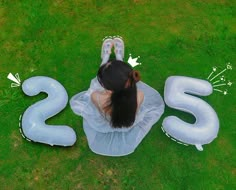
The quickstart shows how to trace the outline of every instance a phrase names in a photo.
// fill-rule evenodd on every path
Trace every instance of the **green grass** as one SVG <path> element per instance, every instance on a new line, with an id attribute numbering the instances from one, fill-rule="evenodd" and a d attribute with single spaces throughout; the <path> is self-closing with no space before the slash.
<path id="1" fill-rule="evenodd" d="M 130 0 L 113 1 L 77 0 L 34 1 L 20 0 L 0 0 L 0 185 L 5 190 L 20 189 L 148 189 L 236 189 L 236 176 L 235 107 L 236 103 L 235 94 L 235 84 L 228 90 L 229 94 L 225 96 L 219 93 L 214 93 L 204 99 L 216 110 L 220 120 L 220 130 L 217 138 L 210 144 L 204 146 L 204 152 L 198 152 L 194 146 L 185 147 L 174 142 L 167 138 L 161 130 L 161 124 L 164 117 L 174 114 L 190 122 L 194 120 L 192 116 L 166 107 L 165 113 L 154 126 L 133 154 L 123 157 L 116 158 L 97 155 L 89 150 L 86 138 L 82 128 L 82 118 L 74 115 L 68 104 L 65 110 L 48 121 L 48 123 L 69 125 L 77 132 L 77 142 L 73 147 L 69 148 L 52 147 L 41 144 L 31 143 L 22 138 L 18 129 L 18 119 L 28 106 L 41 99 L 46 98 L 44 94 L 34 97 L 28 97 L 24 95 L 20 88 L 10 88 L 10 81 L 6 79 L 8 72 L 19 73 L 22 80 L 39 75 L 49 76 L 59 81 L 66 89 L 70 98 L 75 94 L 87 89 L 91 80 L 96 74 L 100 61 L 100 50 L 103 37 L 110 35 L 122 35 L 126 48 L 125 57 L 127 61 L 129 52 L 134 56 L 141 56 L 140 61 L 143 65 L 136 67 L 142 73 L 142 80 L 157 90 L 163 95 L 164 83 L 168 76 L 175 75 L 182 75 L 206 79 L 213 66 L 223 69 L 228 61 L 234 66 L 236 61 L 236 22 L 235 1 L 231 0 L 187 1 L 177 2 L 173 0 L 164 1 Z M 236 78 L 234 67 L 231 72 L 227 72 L 226 77 L 234 82 Z"/>

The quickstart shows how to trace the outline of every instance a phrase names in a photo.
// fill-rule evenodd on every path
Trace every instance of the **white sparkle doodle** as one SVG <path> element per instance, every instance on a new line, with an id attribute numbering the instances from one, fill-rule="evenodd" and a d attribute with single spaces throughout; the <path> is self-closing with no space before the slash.
<path id="1" fill-rule="evenodd" d="M 28 141 L 31 142 L 31 139 L 29 139 L 23 134 L 22 130 L 21 126 L 22 128 L 21 124 L 22 116 L 21 114 L 19 117 L 19 131 L 22 137 Z"/>
<path id="2" fill-rule="evenodd" d="M 221 76 L 220 80 L 223 81 L 225 81 L 225 79 L 224 75 L 222 76 Z"/>
<path id="3" fill-rule="evenodd" d="M 221 80 L 218 80 L 212 83 L 215 84 L 219 82 L 221 82 Z"/>
<path id="4" fill-rule="evenodd" d="M 209 79 L 212 75 L 217 69 L 217 67 L 213 67 L 212 69 L 213 69 L 209 76 L 206 78 Z"/>
<path id="5" fill-rule="evenodd" d="M 227 64 L 227 69 L 230 70 L 232 70 L 232 67 L 230 63 Z"/>
<path id="6" fill-rule="evenodd" d="M 104 41 L 107 39 L 110 39 L 118 37 L 119 38 L 124 39 L 122 37 L 118 35 L 113 35 L 115 36 L 106 36 L 101 40 Z"/>
<path id="7" fill-rule="evenodd" d="M 230 82 L 232 81 L 228 81 L 227 85 L 230 86 L 234 83 Z"/>
<path id="8" fill-rule="evenodd" d="M 221 74 L 225 72 L 227 69 L 225 69 L 219 73 L 209 80 L 211 81 L 217 77 Z"/>
<path id="9" fill-rule="evenodd" d="M 226 72 L 228 70 L 232 70 L 232 65 L 229 63 L 227 63 L 225 68 L 221 71 L 215 75 L 212 75 L 216 72 L 217 68 L 218 67 L 214 67 L 213 66 L 212 71 L 208 76 L 207 79 L 212 83 L 213 89 L 213 90 L 224 94 L 225 95 L 229 94 L 228 93 L 227 89 L 224 89 L 224 90 L 216 88 L 217 87 L 222 87 L 226 86 L 231 87 L 233 83 L 232 82 L 228 80 L 228 81 L 227 83 L 224 75 L 221 75 Z M 215 78 L 215 82 L 214 80 Z"/>
<path id="10" fill-rule="evenodd" d="M 225 80 L 224 76 L 222 76 L 221 75 L 220 80 L 218 80 L 212 83 L 213 84 L 215 84 L 222 81 L 226 81 Z"/>
<path id="11" fill-rule="evenodd" d="M 178 141 L 172 137 L 171 138 L 163 128 L 162 126 L 161 128 L 163 132 L 164 132 L 166 136 L 170 138 L 172 140 L 178 143 L 179 144 L 181 144 L 185 146 L 186 146 L 190 145 L 179 141 Z"/>
<path id="12" fill-rule="evenodd" d="M 15 74 L 15 76 L 11 73 L 9 73 L 7 77 L 7 79 L 8 79 L 14 82 L 15 83 L 11 83 L 11 87 L 19 87 L 21 85 L 21 81 L 18 73 Z"/>
<path id="13" fill-rule="evenodd" d="M 222 92 L 223 94 L 223 91 L 218 89 L 214 89 L 214 91 Z"/>
<path id="14" fill-rule="evenodd" d="M 222 83 L 224 84 L 213 85 L 213 87 L 222 86 L 228 85 L 226 83 Z"/>

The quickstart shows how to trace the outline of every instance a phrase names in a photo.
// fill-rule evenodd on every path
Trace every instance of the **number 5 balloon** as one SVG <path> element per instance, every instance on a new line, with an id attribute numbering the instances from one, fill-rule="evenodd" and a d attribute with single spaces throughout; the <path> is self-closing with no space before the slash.
<path id="1" fill-rule="evenodd" d="M 169 135 L 182 142 L 189 144 L 195 145 L 198 150 L 203 150 L 202 145 L 210 143 L 213 139 L 217 137 L 218 132 L 219 128 L 219 121 L 216 113 L 212 107 L 204 101 L 197 97 L 193 96 L 194 95 L 206 96 L 211 94 L 213 89 L 211 84 L 207 81 L 188 77 L 178 76 L 171 76 L 166 80 L 164 92 L 164 99 L 167 105 L 170 107 L 187 112 L 194 115 L 196 119 L 196 123 L 192 124 L 187 123 L 175 116 L 169 116 L 164 119 L 162 124 L 164 129 Z"/>

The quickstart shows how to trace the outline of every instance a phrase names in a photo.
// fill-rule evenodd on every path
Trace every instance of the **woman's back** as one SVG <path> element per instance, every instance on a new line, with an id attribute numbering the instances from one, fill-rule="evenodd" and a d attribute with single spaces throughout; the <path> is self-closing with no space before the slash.
<path id="1" fill-rule="evenodd" d="M 111 126 L 115 128 L 130 127 L 135 121 L 136 113 L 141 102 L 143 98 L 143 94 L 137 91 L 136 83 L 140 80 L 140 73 L 132 68 L 131 66 L 122 61 L 114 60 L 101 66 L 98 71 L 97 76 L 98 81 L 105 90 L 105 92 L 97 92 L 92 95 L 92 100 L 98 109 L 107 116 L 110 115 L 110 122 Z"/>
<path id="2" fill-rule="evenodd" d="M 111 96 L 112 92 L 108 90 L 104 90 L 106 91 L 94 91 L 91 95 L 91 99 L 94 104 L 97 108 L 102 114 L 108 114 L 110 117 L 112 110 L 113 109 L 106 109 L 107 107 L 110 103 Z M 143 101 L 144 97 L 144 93 L 142 91 L 138 90 L 137 93 L 137 105 L 136 114 L 138 110 Z M 127 106 L 129 106 L 128 104 Z"/>
<path id="3" fill-rule="evenodd" d="M 92 101 L 92 94 L 96 94 L 96 92 L 103 92 L 104 90 L 95 77 L 91 82 L 90 86 L 88 90 L 77 94 L 71 98 L 70 103 L 72 110 L 78 115 L 83 116 L 83 128 L 85 132 L 88 142 L 90 149 L 94 152 L 98 154 L 113 156 L 123 156 L 132 153 L 142 140 L 148 133 L 153 125 L 157 122 L 163 113 L 165 105 L 162 98 L 158 92 L 154 89 L 141 81 L 137 85 L 138 91 L 144 92 L 144 98 L 136 115 L 134 124 L 130 127 L 114 128 L 110 126 L 110 122 L 104 118 L 98 110 L 95 105 Z"/>

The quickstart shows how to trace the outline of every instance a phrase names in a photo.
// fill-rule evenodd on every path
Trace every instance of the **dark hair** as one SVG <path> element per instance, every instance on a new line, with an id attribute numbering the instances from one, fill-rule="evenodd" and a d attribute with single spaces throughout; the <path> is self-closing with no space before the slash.
<path id="1" fill-rule="evenodd" d="M 138 71 L 133 70 L 131 66 L 121 61 L 115 60 L 107 63 L 101 66 L 97 74 L 97 78 L 100 84 L 106 89 L 112 91 L 110 102 L 109 102 L 107 107 L 104 108 L 106 113 L 106 110 L 111 110 L 111 125 L 115 128 L 127 127 L 131 126 L 134 122 L 136 113 L 137 105 L 137 89 L 136 84 L 140 79 L 140 75 Z"/>

